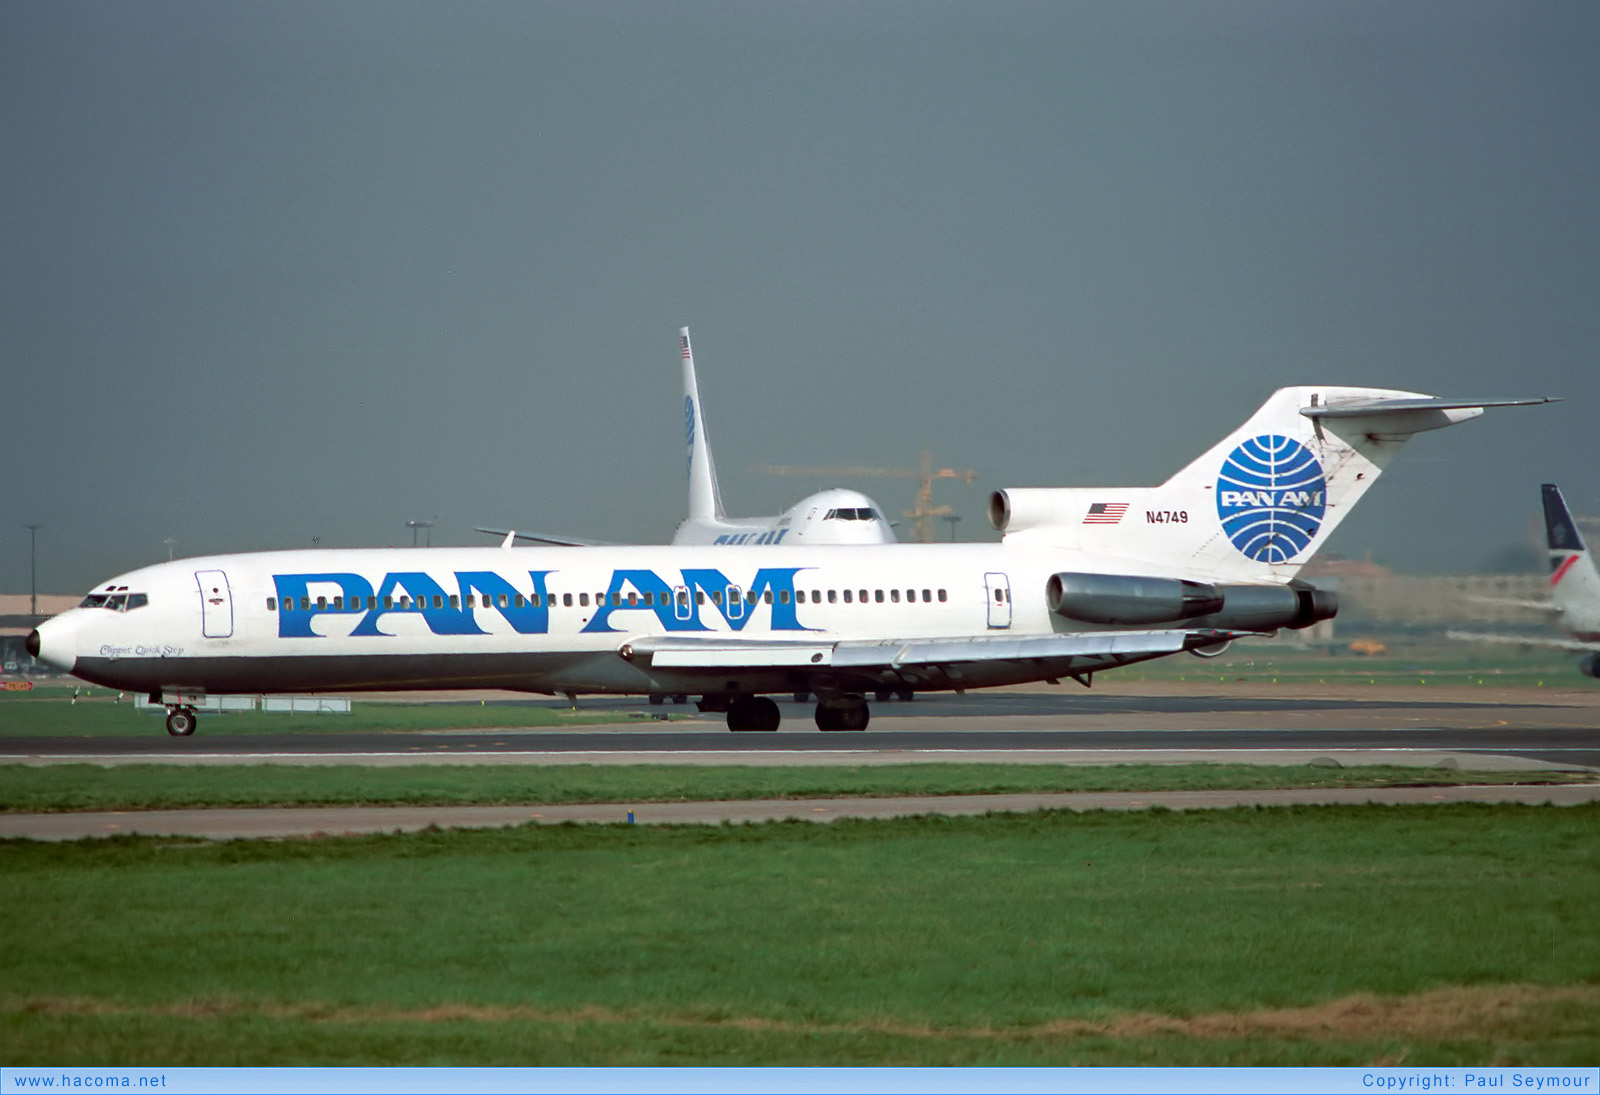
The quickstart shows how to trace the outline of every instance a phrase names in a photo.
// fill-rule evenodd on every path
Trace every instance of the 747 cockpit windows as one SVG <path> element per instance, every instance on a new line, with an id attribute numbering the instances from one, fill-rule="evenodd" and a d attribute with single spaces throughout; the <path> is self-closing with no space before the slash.
<path id="1" fill-rule="evenodd" d="M 101 608 L 122 612 L 135 610 L 148 604 L 148 596 L 144 593 L 129 593 L 126 586 L 121 587 L 109 587 L 105 592 L 88 594 L 78 607 L 85 608 Z"/>
<path id="2" fill-rule="evenodd" d="M 856 520 L 869 521 L 881 519 L 876 511 L 870 507 L 852 508 L 842 508 L 830 509 L 825 515 L 824 520 L 834 519 L 839 520 Z"/>

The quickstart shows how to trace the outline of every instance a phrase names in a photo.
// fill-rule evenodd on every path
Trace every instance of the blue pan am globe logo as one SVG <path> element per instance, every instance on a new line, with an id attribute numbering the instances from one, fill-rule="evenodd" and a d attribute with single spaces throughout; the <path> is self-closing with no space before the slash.
<path id="1" fill-rule="evenodd" d="M 1253 560 L 1271 564 L 1287 562 L 1305 550 L 1319 530 L 1325 511 L 1326 482 L 1321 464 L 1307 448 L 1294 439 L 1279 435 L 1262 435 L 1242 442 L 1224 461 L 1217 483 L 1217 508 L 1224 532 L 1243 555 Z"/>

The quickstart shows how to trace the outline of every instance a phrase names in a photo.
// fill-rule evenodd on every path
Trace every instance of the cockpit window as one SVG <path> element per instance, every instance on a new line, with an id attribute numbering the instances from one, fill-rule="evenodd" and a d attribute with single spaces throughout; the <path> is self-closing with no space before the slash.
<path id="1" fill-rule="evenodd" d="M 114 611 L 130 611 L 148 605 L 148 595 L 141 593 L 114 592 L 90 594 L 79 604 L 80 608 L 102 608 Z"/>
<path id="2" fill-rule="evenodd" d="M 849 507 L 829 510 L 823 519 L 874 521 L 879 519 L 879 515 L 870 507 Z"/>

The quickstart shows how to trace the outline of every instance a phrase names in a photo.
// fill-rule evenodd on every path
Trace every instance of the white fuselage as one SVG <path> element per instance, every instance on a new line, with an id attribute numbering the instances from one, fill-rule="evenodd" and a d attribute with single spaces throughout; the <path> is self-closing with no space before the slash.
<path id="1" fill-rule="evenodd" d="M 943 638 L 997 633 L 1048 634 L 1068 628 L 1045 607 L 1042 591 L 1050 574 L 1074 563 L 1057 550 L 990 544 L 735 549 L 720 547 L 459 548 L 287 551 L 214 556 L 160 564 L 121 575 L 91 596 L 142 594 L 146 603 L 136 608 L 77 607 L 39 627 L 40 658 L 89 681 L 130 690 L 236 692 L 498 687 L 554 692 L 781 691 L 795 686 L 795 669 L 744 666 L 738 671 L 657 668 L 618 653 L 644 639 L 825 642 L 852 640 Z M 1011 669 L 1005 679 L 1036 679 L 1049 673 Z"/>

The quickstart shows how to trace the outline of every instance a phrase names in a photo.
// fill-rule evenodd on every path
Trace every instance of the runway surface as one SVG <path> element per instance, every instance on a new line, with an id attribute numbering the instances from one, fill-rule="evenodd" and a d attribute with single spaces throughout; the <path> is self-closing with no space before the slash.
<path id="1" fill-rule="evenodd" d="M 584 699 L 584 711 L 616 714 L 617 724 L 556 729 L 445 730 L 353 733 L 339 729 L 339 716 L 301 716 L 283 733 L 229 734 L 227 716 L 205 716 L 194 738 L 171 738 L 151 714 L 149 734 L 130 737 L 29 737 L 24 726 L 0 738 L 0 763 L 94 763 L 475 764 L 498 763 L 861 764 L 951 760 L 1023 763 L 1197 762 L 1302 763 L 1323 757 L 1347 764 L 1386 763 L 1472 767 L 1600 767 L 1600 693 L 1432 687 L 1379 687 L 1368 699 L 1347 687 L 1318 694 L 1285 696 L 1266 686 L 1207 694 L 1191 686 L 1153 685 L 1139 695 L 1037 690 L 923 696 L 912 702 L 874 702 L 871 728 L 860 733 L 821 733 L 810 720 L 810 706 L 785 702 L 783 729 L 769 733 L 729 733 L 718 715 L 696 713 L 692 706 L 649 706 L 637 700 Z M 490 707 L 552 706 L 549 701 L 495 700 Z"/>

